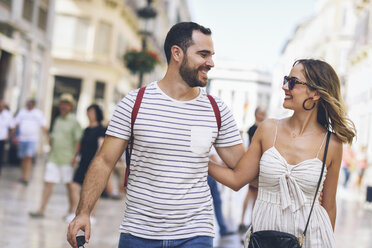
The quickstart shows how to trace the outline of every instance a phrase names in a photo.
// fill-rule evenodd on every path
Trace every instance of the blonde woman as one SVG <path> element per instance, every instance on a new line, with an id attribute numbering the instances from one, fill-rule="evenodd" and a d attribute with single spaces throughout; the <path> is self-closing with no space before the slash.
<path id="1" fill-rule="evenodd" d="M 235 169 L 223 168 L 211 163 L 209 165 L 209 174 L 218 181 L 237 191 L 259 175 L 258 197 L 252 215 L 252 226 L 254 231 L 273 230 L 290 233 L 300 238 L 305 227 L 315 193 L 321 170 L 327 131 L 332 131 L 325 163 L 325 168 L 320 188 L 323 193 L 322 206 L 316 200 L 303 247 L 335 247 L 334 235 L 333 231 L 336 217 L 336 193 L 338 178 L 342 156 L 342 143 L 351 143 L 356 131 L 353 124 L 346 116 L 340 93 L 340 82 L 338 76 L 330 65 L 320 60 L 304 59 L 296 61 L 289 75 L 284 77 L 282 88 L 285 94 L 283 107 L 294 111 L 291 117 L 278 120 L 270 119 L 262 123 L 258 128 L 247 152 L 241 159 Z"/>

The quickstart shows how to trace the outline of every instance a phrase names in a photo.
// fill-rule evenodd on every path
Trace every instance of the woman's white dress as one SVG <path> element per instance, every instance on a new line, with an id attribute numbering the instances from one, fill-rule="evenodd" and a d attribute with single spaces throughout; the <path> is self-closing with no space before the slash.
<path id="1" fill-rule="evenodd" d="M 270 230 L 275 230 L 293 234 L 297 237 L 301 236 L 305 228 L 308 217 L 321 171 L 322 165 L 322 161 L 318 159 L 319 152 L 324 144 L 324 139 L 316 157 L 312 159 L 305 160 L 295 165 L 288 164 L 284 158 L 275 147 L 276 132 L 273 146 L 264 152 L 260 161 L 260 165 L 258 195 L 252 214 L 252 223 L 253 231 Z M 319 203 L 318 199 L 316 199 L 307 232 L 303 248 L 326 248 L 335 247 L 334 235 L 331 223 L 328 215 L 326 211 Z M 324 181 L 328 170 L 325 168 L 319 192 L 322 190 Z"/>

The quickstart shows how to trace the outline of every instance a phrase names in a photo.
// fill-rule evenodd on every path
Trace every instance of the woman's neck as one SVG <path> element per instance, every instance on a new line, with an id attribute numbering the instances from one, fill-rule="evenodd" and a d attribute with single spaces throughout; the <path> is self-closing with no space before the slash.
<path id="1" fill-rule="evenodd" d="M 98 121 L 92 121 L 89 123 L 89 127 L 95 127 L 99 125 Z"/>
<path id="2" fill-rule="evenodd" d="M 291 131 L 291 136 L 303 136 L 309 134 L 313 134 L 317 132 L 319 130 L 323 131 L 317 120 L 317 114 L 316 109 L 315 111 L 307 112 L 300 112 L 302 113 L 295 112 L 288 120 L 289 127 Z"/>

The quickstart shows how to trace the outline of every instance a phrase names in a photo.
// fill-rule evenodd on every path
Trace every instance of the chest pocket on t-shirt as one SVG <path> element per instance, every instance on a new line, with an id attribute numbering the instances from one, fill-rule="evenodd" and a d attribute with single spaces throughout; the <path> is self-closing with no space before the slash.
<path id="1" fill-rule="evenodd" d="M 212 143 L 213 133 L 211 128 L 207 127 L 191 127 L 191 137 L 190 148 L 193 153 L 198 154 L 204 154 L 209 153 Z"/>

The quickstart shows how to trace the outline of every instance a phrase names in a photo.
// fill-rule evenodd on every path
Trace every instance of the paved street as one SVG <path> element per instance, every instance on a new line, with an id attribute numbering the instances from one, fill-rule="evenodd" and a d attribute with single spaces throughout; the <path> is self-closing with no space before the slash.
<path id="1" fill-rule="evenodd" d="M 26 187 L 16 181 L 20 176 L 20 169 L 16 167 L 4 167 L 0 179 L 0 248 L 7 248 L 19 247 L 26 248 L 64 248 L 69 247 L 66 238 L 67 224 L 62 220 L 67 210 L 67 199 L 66 190 L 63 185 L 56 185 L 47 208 L 45 219 L 29 219 L 28 212 L 38 209 L 42 191 L 43 159 L 39 159 L 33 170 L 33 175 L 31 183 Z M 364 203 L 365 192 L 354 189 L 345 189 L 339 186 L 338 197 L 338 215 L 336 227 L 336 240 L 337 248 L 355 247 L 360 248 L 372 248 L 372 205 Z M 101 199 L 97 212 L 97 222 L 93 227 L 90 244 L 85 246 L 89 248 L 116 248 L 118 240 L 118 227 L 121 221 L 123 204 L 122 200 L 113 200 Z M 246 187 L 239 192 L 234 192 L 224 187 L 221 189 L 223 201 L 223 210 L 230 229 L 236 229 L 239 222 L 243 199 L 246 192 Z M 217 236 L 214 240 L 215 247 L 226 248 L 241 248 L 239 235 L 235 234 L 222 239 Z"/>

